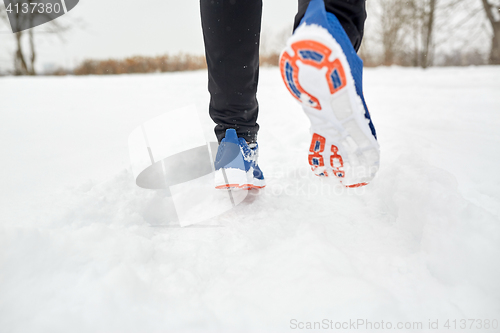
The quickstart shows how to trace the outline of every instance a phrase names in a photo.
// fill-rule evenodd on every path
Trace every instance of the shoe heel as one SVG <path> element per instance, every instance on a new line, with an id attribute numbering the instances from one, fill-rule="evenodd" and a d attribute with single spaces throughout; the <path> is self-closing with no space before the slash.
<path id="1" fill-rule="evenodd" d="M 308 91 L 302 87 L 299 80 L 300 65 L 306 65 L 311 66 L 319 70 L 326 68 L 325 77 L 329 90 L 329 94 L 332 95 L 344 88 L 347 84 L 346 74 L 342 65 L 339 59 L 330 59 L 332 56 L 332 50 L 327 46 L 317 41 L 304 39 L 294 42 L 286 49 L 283 52 L 280 58 L 280 71 L 284 82 L 291 95 L 304 105 L 318 110 L 322 110 L 322 105 L 314 91 Z"/>

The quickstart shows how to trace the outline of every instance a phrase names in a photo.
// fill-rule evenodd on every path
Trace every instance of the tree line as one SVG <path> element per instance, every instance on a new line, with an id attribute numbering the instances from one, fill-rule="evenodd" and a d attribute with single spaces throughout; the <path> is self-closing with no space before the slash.
<path id="1" fill-rule="evenodd" d="M 368 66 L 389 65 L 416 66 L 424 68 L 437 65 L 500 64 L 500 0 L 371 0 L 367 2 L 368 19 L 363 44 L 359 53 Z M 85 60 L 73 70 L 57 69 L 54 74 L 74 73 L 79 74 L 106 74 L 162 72 L 205 68 L 206 64 L 201 57 L 183 54 L 177 56 L 145 57 L 134 57 L 121 60 Z M 38 29 L 34 28 L 12 34 L 15 44 L 15 51 L 12 55 L 13 70 L 10 72 L 15 75 L 36 75 L 35 64 L 37 57 L 37 39 L 44 38 L 47 33 L 62 36 L 70 29 L 71 25 L 62 25 L 57 19 L 48 23 L 44 28 L 44 34 L 38 33 Z M 277 65 L 280 50 L 290 33 L 289 29 L 287 33 L 282 32 L 270 39 L 264 37 L 261 58 L 262 65 Z M 473 45 L 476 37 L 482 34 L 489 36 L 488 45 Z M 0 20 L 8 26 L 8 21 L 4 6 L 0 6 Z M 457 43 L 462 44 L 458 47 L 452 45 Z"/>
<path id="2" fill-rule="evenodd" d="M 368 4 L 369 18 L 372 14 L 372 24 L 367 26 L 364 44 L 360 52 L 367 63 L 374 65 L 392 65 L 415 66 L 425 68 L 436 65 L 500 64 L 500 0 L 370 0 Z M 488 36 L 492 38 L 480 44 L 477 39 L 481 36 Z"/>

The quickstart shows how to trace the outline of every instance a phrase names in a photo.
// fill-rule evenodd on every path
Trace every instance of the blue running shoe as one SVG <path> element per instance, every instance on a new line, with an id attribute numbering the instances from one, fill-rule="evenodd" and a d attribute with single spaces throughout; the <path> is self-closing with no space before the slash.
<path id="1" fill-rule="evenodd" d="M 363 62 L 358 56 L 349 39 L 335 15 L 326 12 L 323 0 L 311 0 L 305 15 L 300 24 L 288 41 L 287 45 L 280 58 L 280 70 L 284 81 L 289 91 L 302 105 L 305 112 L 310 119 L 312 139 L 309 152 L 309 163 L 314 173 L 319 176 L 336 177 L 347 187 L 356 187 L 367 185 L 374 177 L 379 168 L 380 152 L 375 130 L 363 96 L 362 85 L 362 76 Z"/>
<path id="2" fill-rule="evenodd" d="M 265 187 L 265 182 L 263 174 L 258 165 L 258 147 L 257 143 L 248 145 L 245 139 L 238 137 L 235 129 L 228 129 L 219 146 L 214 164 L 215 168 L 215 185 L 217 189 L 246 189 L 261 188 Z"/>

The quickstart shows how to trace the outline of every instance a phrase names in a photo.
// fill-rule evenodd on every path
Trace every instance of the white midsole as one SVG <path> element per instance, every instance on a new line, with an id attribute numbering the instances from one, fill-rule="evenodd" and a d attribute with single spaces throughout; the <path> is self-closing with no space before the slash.
<path id="1" fill-rule="evenodd" d="M 254 169 L 252 167 L 247 173 L 243 170 L 235 168 L 222 168 L 215 171 L 215 187 L 225 187 L 229 186 L 234 187 L 243 187 L 247 185 L 251 185 L 257 187 L 265 187 L 265 179 L 258 179 L 253 176 Z"/>

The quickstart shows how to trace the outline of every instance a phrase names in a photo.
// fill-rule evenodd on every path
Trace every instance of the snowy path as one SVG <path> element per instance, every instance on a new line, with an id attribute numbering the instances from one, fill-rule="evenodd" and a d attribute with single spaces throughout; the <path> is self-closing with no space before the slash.
<path id="1" fill-rule="evenodd" d="M 291 320 L 315 322 L 325 319 L 341 322 L 360 319 L 376 322 L 422 322 L 424 330 L 430 321 L 438 320 L 441 330 L 447 319 L 500 319 L 500 154 L 500 67 L 418 69 L 386 68 L 366 70 L 365 81 L 366 96 L 382 148 L 381 170 L 373 183 L 360 192 L 321 193 L 320 181 L 308 171 L 307 154 L 309 139 L 307 120 L 294 100 L 288 96 L 276 69 L 263 69 L 259 88 L 261 164 L 269 187 L 215 220 L 220 227 L 149 227 L 167 221 L 161 193 L 137 188 L 128 167 L 127 137 L 135 127 L 153 117 L 194 102 L 203 113 L 208 100 L 205 72 L 105 77 L 25 78 L 0 78 L 0 182 L 0 332 L 161 332 L 198 331 L 231 332 L 292 332 Z M 211 131 L 209 119 L 203 118 L 207 133 Z M 178 135 L 189 135 L 181 127 Z"/>

